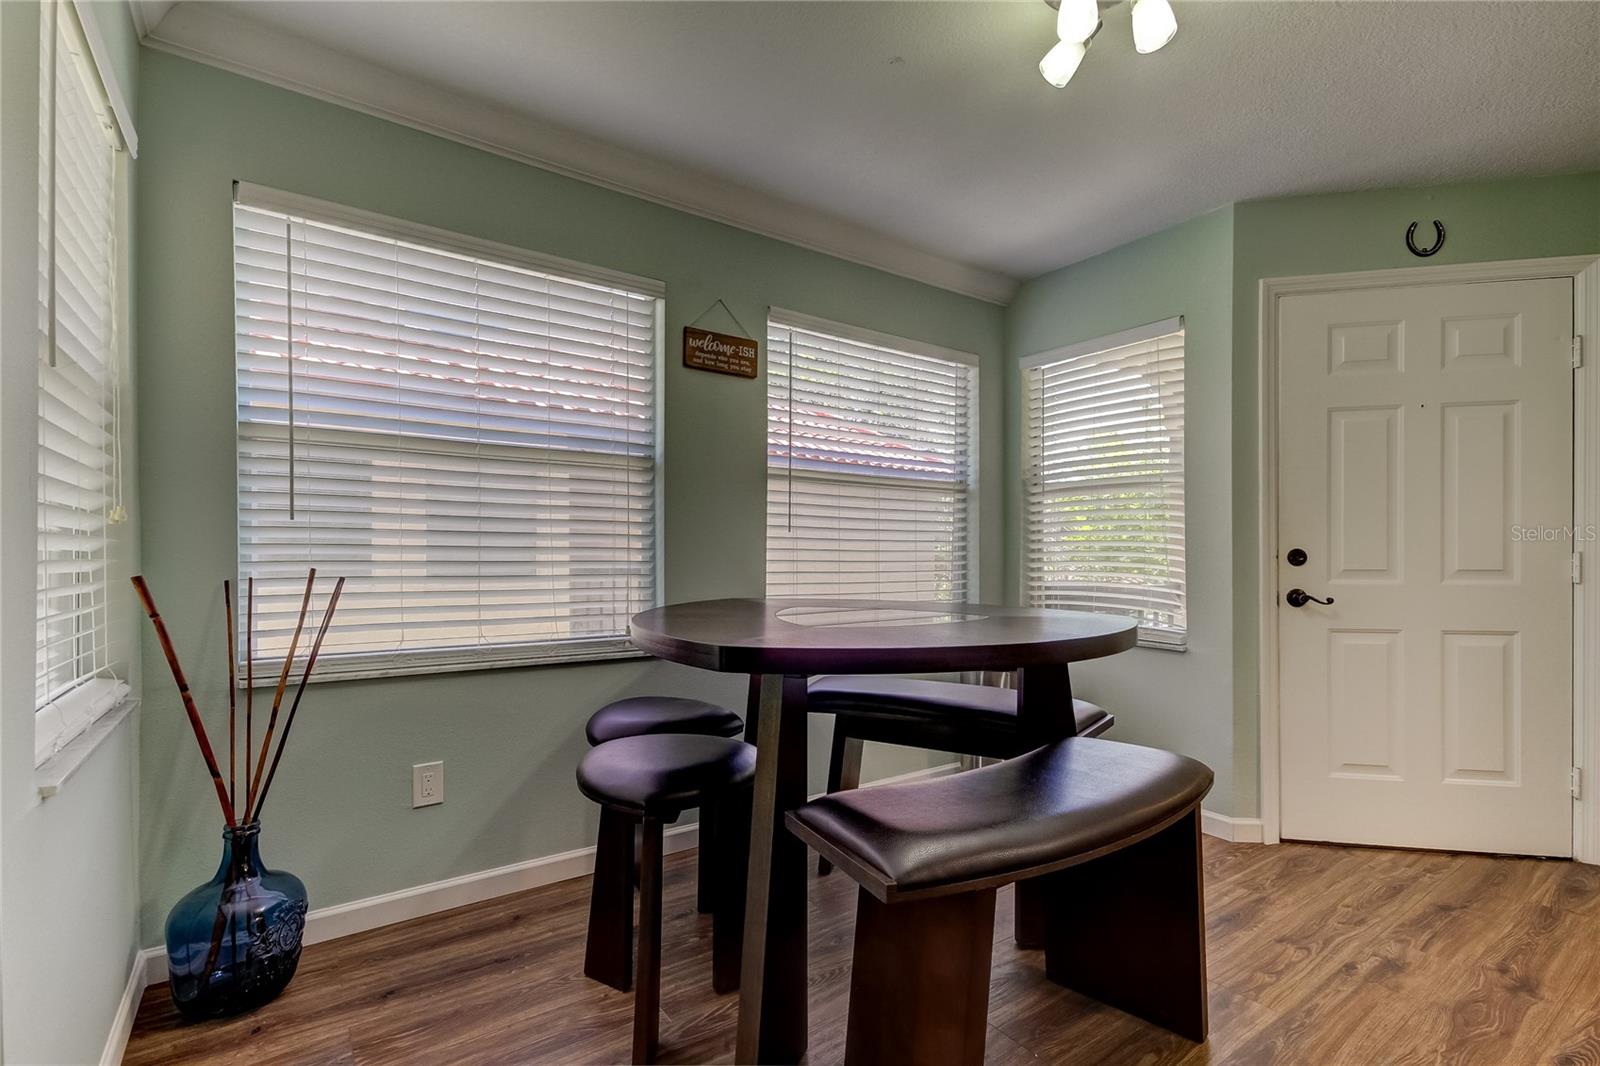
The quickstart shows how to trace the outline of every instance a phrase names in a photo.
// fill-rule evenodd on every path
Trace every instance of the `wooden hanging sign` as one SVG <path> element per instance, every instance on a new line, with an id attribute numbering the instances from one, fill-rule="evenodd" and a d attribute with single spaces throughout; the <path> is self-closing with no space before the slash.
<path id="1" fill-rule="evenodd" d="M 687 325 L 684 329 L 683 358 L 685 367 L 755 379 L 758 371 L 758 343 L 752 339 L 707 330 Z"/>

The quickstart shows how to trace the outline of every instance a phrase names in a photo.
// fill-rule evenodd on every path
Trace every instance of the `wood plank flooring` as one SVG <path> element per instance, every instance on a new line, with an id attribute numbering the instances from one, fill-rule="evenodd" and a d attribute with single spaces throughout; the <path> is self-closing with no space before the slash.
<path id="1" fill-rule="evenodd" d="M 1366 1066 L 1377 1063 L 1600 1064 L 1600 868 L 1562 862 L 1288 844 L 1271 848 L 1205 840 L 1212 1037 L 1201 1047 L 1048 983 L 1039 952 L 1018 952 L 1010 940 L 1011 890 L 1000 893 L 986 1061 L 993 1066 L 1045 1063 L 1124 1064 L 1279 1063 Z M 307 948 L 295 982 L 282 998 L 249 1017 L 187 1026 L 173 1012 L 164 985 L 146 991 L 128 1049 L 126 1063 L 614 1063 L 628 1059 L 632 997 L 588 981 L 581 973 L 588 880 L 583 878 Z M 693 852 L 668 858 L 665 885 L 662 1020 L 662 1062 L 732 1062 L 737 995 L 714 996 L 710 987 L 710 919 L 695 913 Z M 831 1064 L 842 1059 L 854 908 L 853 882 L 838 873 L 810 882 L 810 1063 Z"/>

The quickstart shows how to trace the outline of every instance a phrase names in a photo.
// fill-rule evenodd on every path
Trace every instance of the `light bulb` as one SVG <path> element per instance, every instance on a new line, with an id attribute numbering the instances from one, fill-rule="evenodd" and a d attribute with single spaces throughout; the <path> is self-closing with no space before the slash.
<path id="1" fill-rule="evenodd" d="M 1132 11 L 1132 32 L 1136 50 L 1142 54 L 1154 53 L 1171 41 L 1177 30 L 1177 23 L 1169 0 L 1134 0 Z"/>
<path id="2" fill-rule="evenodd" d="M 1047 82 L 1058 89 L 1064 87 L 1072 78 L 1082 62 L 1087 50 L 1087 45 L 1081 42 L 1064 40 L 1058 42 L 1043 58 L 1040 63 L 1040 72 Z"/>
<path id="3" fill-rule="evenodd" d="M 1057 33 L 1060 40 L 1066 42 L 1082 42 L 1088 40 L 1093 35 L 1100 20 L 1096 0 L 1060 0 L 1057 24 Z"/>

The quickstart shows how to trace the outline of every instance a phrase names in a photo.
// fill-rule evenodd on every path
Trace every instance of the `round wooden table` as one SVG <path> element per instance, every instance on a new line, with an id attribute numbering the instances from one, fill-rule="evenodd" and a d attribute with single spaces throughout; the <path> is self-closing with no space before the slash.
<path id="1" fill-rule="evenodd" d="M 793 1063 L 804 1054 L 807 1042 L 806 852 L 803 843 L 784 830 L 783 813 L 806 802 L 806 693 L 808 676 L 827 673 L 922 673 L 1018 670 L 1019 726 L 1024 737 L 1041 745 L 1076 732 L 1068 663 L 1114 654 L 1135 646 L 1135 622 L 1119 616 L 965 603 L 907 601 L 722 599 L 670 605 L 643 612 L 632 618 L 631 639 L 640 648 L 660 658 L 708 670 L 748 674 L 761 679 L 747 730 L 758 746 L 736 1061 L 743 1063 Z M 1042 909 L 1025 882 L 1018 885 L 1017 940 L 1026 947 L 1043 944 Z"/>

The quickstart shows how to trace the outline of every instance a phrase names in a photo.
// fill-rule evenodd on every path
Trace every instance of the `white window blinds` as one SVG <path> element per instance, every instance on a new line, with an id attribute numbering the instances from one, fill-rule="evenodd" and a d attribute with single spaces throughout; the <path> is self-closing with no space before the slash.
<path id="1" fill-rule="evenodd" d="M 349 579 L 319 665 L 319 679 L 601 657 L 626 652 L 629 617 L 654 603 L 656 584 L 656 374 L 660 284 L 566 264 L 548 269 L 525 253 L 242 185 L 235 211 L 240 578 L 256 578 L 257 659 L 281 661 L 300 603 L 307 566 Z"/>
<path id="2" fill-rule="evenodd" d="M 111 111 L 75 14 L 62 3 L 44 4 L 42 21 L 41 106 L 40 357 L 38 403 L 35 761 L 42 763 L 124 696 L 127 687 L 111 676 L 107 525 L 115 483 L 118 444 L 114 413 L 118 356 L 116 134 Z"/>
<path id="3" fill-rule="evenodd" d="M 768 328 L 768 448 L 767 595 L 774 597 L 837 597 L 962 600 L 968 597 L 969 504 L 972 479 L 976 381 L 973 366 L 914 345 L 774 310 Z"/>
<path id="4" fill-rule="evenodd" d="M 1186 638 L 1184 479 L 1184 332 L 1179 318 L 1043 357 L 1025 368 L 1027 400 L 1027 489 L 1026 582 L 1028 601 L 1032 606 L 1128 614 L 1138 619 L 1142 643 L 1182 647 Z"/>

